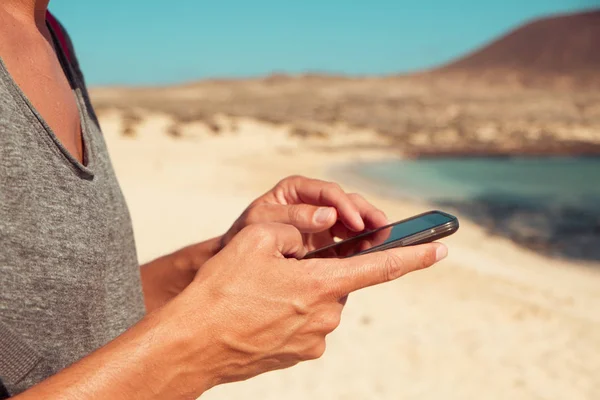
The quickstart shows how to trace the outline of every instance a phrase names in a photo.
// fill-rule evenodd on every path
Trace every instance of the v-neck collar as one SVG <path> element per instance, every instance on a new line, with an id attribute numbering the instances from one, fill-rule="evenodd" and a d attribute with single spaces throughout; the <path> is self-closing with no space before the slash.
<path id="1" fill-rule="evenodd" d="M 82 177 L 89 179 L 93 178 L 94 157 L 90 141 L 88 122 L 86 116 L 87 111 L 81 90 L 80 85 L 69 62 L 61 47 L 51 26 L 47 26 L 51 34 L 54 48 L 64 73 L 71 87 L 78 109 L 83 151 L 83 163 L 81 162 L 69 152 L 28 98 L 21 89 L 8 70 L 0 56 L 0 72 L 3 72 L 8 78 L 9 85 L 14 93 L 24 104 L 35 117 L 47 135 L 64 158 L 75 171 L 82 175 Z"/>

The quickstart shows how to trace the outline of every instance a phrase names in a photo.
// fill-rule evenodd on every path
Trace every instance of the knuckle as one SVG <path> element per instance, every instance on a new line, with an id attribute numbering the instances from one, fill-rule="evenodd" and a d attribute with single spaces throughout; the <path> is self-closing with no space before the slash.
<path id="1" fill-rule="evenodd" d="M 299 207 L 298 207 L 291 206 L 287 207 L 289 221 L 298 223 L 299 222 L 303 222 L 304 218 L 304 215 L 301 208 Z"/>
<path id="2" fill-rule="evenodd" d="M 260 223 L 248 225 L 239 233 L 244 236 L 242 237 L 254 243 L 261 243 L 266 241 L 270 241 L 273 237 L 273 230 L 271 224 Z"/>
<path id="3" fill-rule="evenodd" d="M 260 222 L 260 218 L 261 214 L 259 207 L 260 206 L 251 206 L 251 207 L 247 209 L 243 216 L 242 221 L 245 227 L 246 226 L 256 224 Z"/>
<path id="4" fill-rule="evenodd" d="M 328 189 L 334 192 L 339 192 L 343 191 L 341 187 L 338 183 L 332 182 L 327 183 L 327 185 Z"/>
<path id="5" fill-rule="evenodd" d="M 331 312 L 324 315 L 323 320 L 323 328 L 326 333 L 328 333 L 332 332 L 339 327 L 339 326 L 341 322 L 341 313 L 339 312 Z"/>
<path id="6" fill-rule="evenodd" d="M 326 344 L 325 339 L 322 339 L 315 347 L 313 351 L 314 360 L 315 359 L 321 358 L 324 354 L 326 350 Z"/>
<path id="7" fill-rule="evenodd" d="M 313 360 L 321 358 L 325 352 L 326 348 L 326 343 L 324 338 L 322 338 L 314 345 L 306 351 L 305 356 L 305 360 Z"/>
<path id="8" fill-rule="evenodd" d="M 347 294 L 344 289 L 345 285 L 350 284 L 352 278 L 342 277 L 338 277 L 336 278 L 330 277 L 322 280 L 320 293 L 323 299 L 330 301 L 338 301 L 341 296 Z"/>
<path id="9" fill-rule="evenodd" d="M 385 259 L 383 272 L 385 281 L 390 281 L 395 279 L 405 274 L 407 265 L 406 260 L 398 255 L 390 252 L 387 255 Z"/>
<path id="10" fill-rule="evenodd" d="M 351 199 L 355 201 L 363 202 L 366 201 L 364 197 L 360 194 L 356 193 L 349 193 L 348 196 Z"/>
<path id="11" fill-rule="evenodd" d="M 321 190 L 322 196 L 329 198 L 336 198 L 344 193 L 339 184 L 331 182 L 326 182 L 328 183 L 325 183 Z"/>
<path id="12" fill-rule="evenodd" d="M 434 264 L 436 260 L 436 256 L 434 251 L 428 246 L 420 250 L 418 254 L 417 265 L 417 269 L 423 269 L 428 267 Z"/>
<path id="13" fill-rule="evenodd" d="M 294 174 L 284 178 L 281 180 L 280 180 L 278 184 L 285 184 L 289 182 L 295 182 L 299 181 L 304 180 L 307 178 L 303 176 L 298 174 Z"/>

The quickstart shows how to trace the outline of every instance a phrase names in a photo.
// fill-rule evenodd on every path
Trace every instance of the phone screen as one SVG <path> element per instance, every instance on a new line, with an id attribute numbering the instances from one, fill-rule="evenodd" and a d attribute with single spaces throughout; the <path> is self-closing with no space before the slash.
<path id="1" fill-rule="evenodd" d="M 397 222 L 375 230 L 362 233 L 357 236 L 308 253 L 305 258 L 316 258 L 349 257 L 361 252 L 368 250 L 373 247 L 385 245 L 434 228 L 447 223 L 454 221 L 456 218 L 436 211 L 424 214 L 402 221 Z"/>

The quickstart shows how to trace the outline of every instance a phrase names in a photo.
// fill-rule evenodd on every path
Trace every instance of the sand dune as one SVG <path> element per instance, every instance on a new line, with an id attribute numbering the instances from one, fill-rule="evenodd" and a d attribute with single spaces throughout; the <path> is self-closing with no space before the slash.
<path id="1" fill-rule="evenodd" d="M 516 247 L 507 240 L 489 237 L 473 223 L 463 219 L 460 233 L 447 240 L 451 256 L 440 265 L 394 282 L 351 295 L 340 328 L 328 338 L 328 350 L 322 359 L 244 382 L 217 387 L 202 397 L 208 399 L 379 399 L 600 399 L 600 311 L 600 269 L 596 266 L 552 260 Z M 291 136 L 291 125 L 275 125 L 248 118 L 218 116 L 219 133 L 202 123 L 183 124 L 175 137 L 169 129 L 173 118 L 165 114 L 143 113 L 128 137 L 123 135 L 122 113 L 108 110 L 101 119 L 110 151 L 133 217 L 140 259 L 146 261 L 187 244 L 222 233 L 249 202 L 285 175 L 298 173 L 326 179 L 330 168 L 341 163 L 396 157 L 396 153 L 382 150 L 384 139 L 367 129 L 350 132 L 359 145 L 332 153 L 328 140 L 347 142 L 346 135 L 329 134 L 328 138 Z M 429 208 L 427 204 L 410 204 L 368 193 L 366 197 L 385 210 L 391 218 L 401 218 Z M 365 150 L 360 143 L 383 144 Z M 342 183 L 353 191 L 352 179 Z"/>

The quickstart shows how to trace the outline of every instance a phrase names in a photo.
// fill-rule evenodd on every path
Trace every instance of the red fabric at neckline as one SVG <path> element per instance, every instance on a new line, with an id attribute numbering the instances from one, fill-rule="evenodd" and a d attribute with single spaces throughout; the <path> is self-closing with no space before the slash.
<path id="1" fill-rule="evenodd" d="M 47 10 L 47 21 L 56 37 L 58 41 L 62 51 L 66 56 L 67 60 L 71 63 L 71 55 L 67 43 L 65 35 L 60 25 L 55 17 Z"/>

